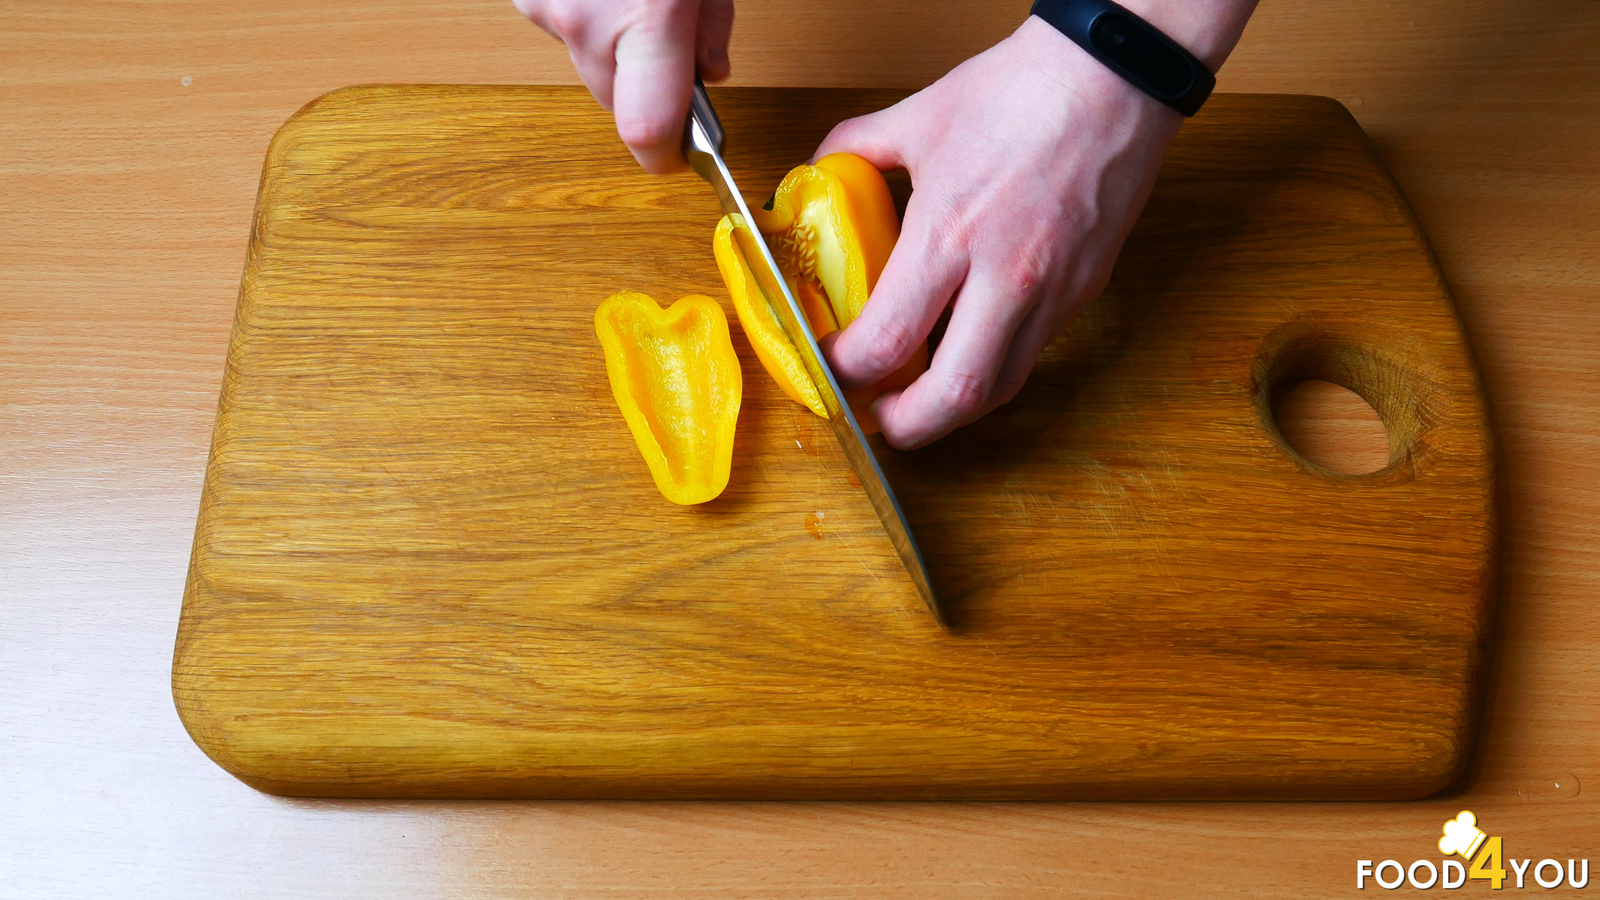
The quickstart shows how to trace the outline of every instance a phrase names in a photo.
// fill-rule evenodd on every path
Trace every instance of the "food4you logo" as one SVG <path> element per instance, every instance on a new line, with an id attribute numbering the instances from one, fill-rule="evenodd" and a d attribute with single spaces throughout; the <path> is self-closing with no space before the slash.
<path id="1" fill-rule="evenodd" d="M 1373 860 L 1357 860 L 1357 888 L 1365 891 L 1370 880 L 1382 889 L 1393 890 L 1408 882 L 1413 888 L 1426 890 L 1437 886 L 1447 890 L 1461 888 L 1469 880 L 1485 880 L 1494 891 L 1503 889 L 1509 879 L 1517 889 L 1526 888 L 1529 875 L 1540 888 L 1554 889 L 1565 881 L 1573 888 L 1585 888 L 1589 880 L 1588 859 L 1566 859 L 1564 867 L 1561 860 L 1546 858 L 1533 865 L 1531 858 L 1509 859 L 1505 858 L 1502 837 L 1488 835 L 1478 827 L 1475 814 L 1465 810 L 1444 824 L 1438 845 L 1445 858 L 1437 865 L 1429 859 L 1416 860 L 1408 866 L 1391 859 L 1374 864 Z M 1460 860 L 1470 860 L 1469 866 Z"/>

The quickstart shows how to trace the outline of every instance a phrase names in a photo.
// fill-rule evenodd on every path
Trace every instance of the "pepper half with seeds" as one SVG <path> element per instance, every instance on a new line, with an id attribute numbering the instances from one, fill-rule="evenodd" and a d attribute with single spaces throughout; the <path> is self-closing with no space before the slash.
<path id="1" fill-rule="evenodd" d="M 817 339 L 849 326 L 862 312 L 899 236 L 900 227 L 889 189 L 881 173 L 865 159 L 839 152 L 789 172 L 765 209 L 751 211 L 757 227 L 767 238 L 781 272 L 801 306 Z M 788 396 L 826 418 L 815 386 L 733 238 L 734 217 L 727 216 L 719 223 L 714 240 L 714 254 L 741 323 L 764 367 Z M 846 393 L 846 398 L 866 432 L 880 431 L 870 411 L 871 402 L 887 391 L 905 387 L 927 369 L 928 355 L 924 345 L 906 365 L 875 385 Z"/>

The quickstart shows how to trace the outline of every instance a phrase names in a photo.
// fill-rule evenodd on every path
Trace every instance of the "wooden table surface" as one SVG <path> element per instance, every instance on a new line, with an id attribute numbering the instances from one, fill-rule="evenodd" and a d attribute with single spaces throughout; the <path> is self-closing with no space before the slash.
<path id="1" fill-rule="evenodd" d="M 282 800 L 253 792 L 208 762 L 180 728 L 169 690 L 171 652 L 221 372 L 263 153 L 274 129 L 303 102 L 333 87 L 362 82 L 572 82 L 564 51 L 500 2 L 82 2 L 10 1 L 0 8 L 0 897 L 790 896 L 1337 895 L 1354 890 L 1356 859 L 1436 859 L 1440 823 L 1467 807 L 1514 858 L 1600 859 L 1600 603 L 1600 321 L 1600 4 L 1589 0 L 1265 2 L 1219 80 L 1219 90 L 1323 93 L 1344 100 L 1375 140 L 1430 234 L 1480 356 L 1498 423 L 1508 530 L 1496 684 L 1477 767 L 1466 785 L 1442 798 L 1403 804 L 965 804 L 391 803 Z M 1024 15 L 1026 2 L 742 3 L 732 52 L 736 84 L 916 87 L 1002 36 Z"/>

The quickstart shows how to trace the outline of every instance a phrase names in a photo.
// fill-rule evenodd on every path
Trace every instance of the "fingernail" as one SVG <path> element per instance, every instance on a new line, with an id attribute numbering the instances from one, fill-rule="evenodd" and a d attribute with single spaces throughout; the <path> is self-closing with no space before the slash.
<path id="1" fill-rule="evenodd" d="M 835 331 L 827 333 L 818 339 L 819 348 L 826 354 L 831 355 L 834 347 L 842 334 L 842 331 Z"/>

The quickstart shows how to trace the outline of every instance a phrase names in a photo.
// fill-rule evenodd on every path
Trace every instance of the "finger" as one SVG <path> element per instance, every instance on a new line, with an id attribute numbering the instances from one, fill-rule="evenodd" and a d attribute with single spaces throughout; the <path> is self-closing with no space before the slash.
<path id="1" fill-rule="evenodd" d="M 989 401 L 980 417 L 1009 402 L 1018 394 L 1031 374 L 1043 352 L 1099 294 L 1099 290 L 1094 290 L 1087 294 L 1074 296 L 1059 295 L 1060 299 L 1052 301 L 1048 291 L 1019 326 L 1008 351 Z"/>
<path id="2" fill-rule="evenodd" d="M 620 35 L 615 48 L 616 68 L 613 95 L 615 116 L 619 134 L 642 166 L 651 173 L 662 173 L 680 170 L 686 165 L 681 152 L 681 138 L 693 86 L 696 8 L 686 5 L 674 8 L 667 17 L 641 22 Z"/>
<path id="3" fill-rule="evenodd" d="M 862 313 L 832 343 L 829 361 L 844 387 L 851 388 L 872 385 L 905 364 L 923 343 L 967 274 L 967 258 L 963 248 L 948 239 L 944 215 L 930 211 L 930 204 L 913 193 L 902 232 Z"/>
<path id="4" fill-rule="evenodd" d="M 947 331 L 928 370 L 876 414 L 888 442 L 899 449 L 912 449 L 926 444 L 983 415 L 995 391 L 1007 354 L 1019 327 L 1035 305 L 1034 295 L 1021 294 L 988 271 L 973 268 L 957 297 Z"/>
<path id="5" fill-rule="evenodd" d="M 812 157 L 811 163 L 834 152 L 848 152 L 866 159 L 879 169 L 885 171 L 906 167 L 898 136 L 904 132 L 895 126 L 903 102 L 881 111 L 843 121 L 837 124 L 819 146 Z"/>
<path id="6" fill-rule="evenodd" d="M 1040 303 L 1032 308 L 1016 330 L 1001 366 L 989 398 L 977 418 L 985 416 L 1014 399 L 1029 378 L 1042 351 L 1064 329 L 1066 322 L 1055 324 L 1055 317 L 1048 313 L 1046 304 Z"/>
<path id="7" fill-rule="evenodd" d="M 516 9 L 544 31 L 567 46 L 570 58 L 581 79 L 602 106 L 609 111 L 612 107 L 613 79 L 616 65 L 613 40 L 594 40 L 594 24 L 582 8 L 570 4 L 536 0 L 512 0 Z"/>
<path id="8" fill-rule="evenodd" d="M 512 0 L 514 8 L 526 18 L 557 39 L 562 39 L 556 27 L 552 21 L 547 3 L 543 3 L 538 0 Z"/>
<path id="9" fill-rule="evenodd" d="M 699 11 L 699 18 L 696 36 L 696 57 L 700 75 L 704 80 L 714 82 L 727 78 L 731 71 L 728 50 L 734 18 L 733 0 L 702 0 Z"/>
<path id="10" fill-rule="evenodd" d="M 594 52 L 580 52 L 575 46 L 569 50 L 569 55 L 581 79 L 602 107 L 609 111 L 613 111 L 614 101 L 614 80 L 616 68 L 616 60 L 609 46 Z"/>

